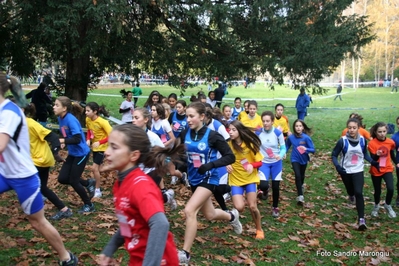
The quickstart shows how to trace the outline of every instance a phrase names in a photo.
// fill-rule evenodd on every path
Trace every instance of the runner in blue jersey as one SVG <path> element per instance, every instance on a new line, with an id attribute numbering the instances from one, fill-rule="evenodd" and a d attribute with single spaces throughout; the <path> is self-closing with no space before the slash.
<path id="1" fill-rule="evenodd" d="M 95 192 L 95 180 L 93 179 L 86 180 L 80 179 L 89 158 L 90 148 L 86 143 L 84 134 L 80 123 L 76 117 L 70 111 L 74 111 L 78 113 L 83 113 L 83 108 L 77 103 L 73 103 L 67 96 L 61 96 L 56 99 L 53 109 L 56 116 L 58 116 L 58 121 L 62 137 L 60 138 L 61 148 L 68 147 L 68 155 L 60 170 L 58 178 L 59 183 L 71 185 L 75 191 L 80 197 L 84 204 L 82 208 L 77 212 L 82 213 L 92 212 L 96 210 L 91 200 Z"/>
<path id="2" fill-rule="evenodd" d="M 190 259 L 190 254 L 191 248 L 195 239 L 198 225 L 197 218 L 198 211 L 201 211 L 208 220 L 220 220 L 229 221 L 236 233 L 241 235 L 242 229 L 238 212 L 235 208 L 230 212 L 226 212 L 220 209 L 215 209 L 211 200 L 211 196 L 213 192 L 219 184 L 219 177 L 217 168 L 231 164 L 235 161 L 235 157 L 227 143 L 220 134 L 206 127 L 204 122 L 206 109 L 204 104 L 199 102 L 193 102 L 188 107 L 186 111 L 187 121 L 189 128 L 181 134 L 180 138 L 184 141 L 187 151 L 188 176 L 193 194 L 185 206 L 186 226 L 183 249 L 178 252 L 180 263 L 188 263 Z M 222 157 L 216 160 L 217 151 L 221 153 Z"/>

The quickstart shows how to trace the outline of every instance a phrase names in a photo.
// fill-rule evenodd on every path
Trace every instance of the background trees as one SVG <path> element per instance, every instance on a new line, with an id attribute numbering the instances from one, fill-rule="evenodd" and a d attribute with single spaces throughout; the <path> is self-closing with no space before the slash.
<path id="1" fill-rule="evenodd" d="M 217 76 L 227 79 L 245 76 L 253 77 L 268 72 L 273 79 L 280 82 L 287 76 L 296 83 L 302 82 L 309 84 L 316 82 L 336 68 L 347 54 L 357 55 L 362 47 L 372 40 L 370 28 L 364 17 L 355 14 L 344 16 L 342 12 L 351 5 L 352 0 L 336 0 L 332 1 L 316 0 L 293 1 L 287 0 L 263 0 L 259 1 L 245 0 L 228 1 L 220 0 L 211 1 L 207 0 L 143 0 L 129 1 L 115 0 L 111 1 L 101 0 L 41 0 L 21 1 L 1 1 L 1 36 L 7 36 L 0 45 L 0 56 L 5 59 L 13 71 L 19 74 L 26 74 L 32 72 L 35 60 L 46 60 L 50 62 L 59 62 L 65 71 L 65 95 L 77 100 L 86 100 L 88 79 L 97 76 L 105 69 L 123 71 L 130 74 L 138 74 L 140 69 L 157 74 L 166 74 L 177 84 L 191 74 L 205 77 Z"/>

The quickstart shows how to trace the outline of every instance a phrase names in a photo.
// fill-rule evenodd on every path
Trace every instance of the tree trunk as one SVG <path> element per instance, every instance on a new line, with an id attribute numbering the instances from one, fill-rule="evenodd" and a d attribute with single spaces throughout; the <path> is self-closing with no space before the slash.
<path id="1" fill-rule="evenodd" d="M 66 76 L 65 95 L 73 100 L 80 101 L 86 101 L 87 97 L 88 86 L 89 80 L 89 65 L 90 57 L 89 55 L 81 56 L 77 58 L 70 54 L 69 53 L 67 61 Z"/>

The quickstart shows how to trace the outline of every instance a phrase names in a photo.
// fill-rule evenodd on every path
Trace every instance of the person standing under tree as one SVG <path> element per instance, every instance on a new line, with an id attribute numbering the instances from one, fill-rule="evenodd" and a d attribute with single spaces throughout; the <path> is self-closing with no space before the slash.
<path id="1" fill-rule="evenodd" d="M 393 86 L 391 91 L 391 95 L 395 90 L 396 94 L 398 92 L 398 88 L 399 82 L 397 77 L 396 77 L 393 82 Z"/>
<path id="2" fill-rule="evenodd" d="M 7 78 L 4 73 L 0 73 L 0 194 L 11 190 L 15 191 L 21 206 L 29 221 L 33 228 L 43 236 L 58 254 L 60 266 L 76 266 L 78 263 L 78 258 L 74 255 L 66 250 L 60 234 L 48 221 L 44 215 L 44 207 L 41 193 L 40 192 L 40 181 L 37 170 L 32 161 L 30 155 L 30 148 L 28 128 L 25 116 L 19 107 L 26 107 L 26 100 L 19 81 L 14 77 Z M 19 106 L 9 100 L 4 97 L 8 90 L 11 90 Z"/>
<path id="3" fill-rule="evenodd" d="M 334 99 L 334 102 L 339 96 L 339 98 L 342 102 L 342 98 L 341 95 L 343 87 L 342 86 L 342 82 L 340 81 L 337 87 L 337 93 Z"/>
<path id="4" fill-rule="evenodd" d="M 309 106 L 310 102 L 310 100 L 308 96 L 305 92 L 305 88 L 301 88 L 300 91 L 300 93 L 297 98 L 295 107 L 297 110 L 297 118 L 303 121 L 304 121 L 305 118 L 307 114 L 307 107 Z"/>
<path id="5" fill-rule="evenodd" d="M 132 90 L 133 95 L 134 99 L 134 108 L 138 107 L 137 106 L 138 97 L 142 95 L 142 89 L 140 88 L 140 84 L 141 83 L 137 82 L 135 87 Z"/>

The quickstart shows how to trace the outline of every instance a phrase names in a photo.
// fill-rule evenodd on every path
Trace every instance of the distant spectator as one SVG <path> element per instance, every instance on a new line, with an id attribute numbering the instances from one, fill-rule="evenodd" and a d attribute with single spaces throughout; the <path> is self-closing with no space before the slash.
<path id="1" fill-rule="evenodd" d="M 396 77 L 393 82 L 393 86 L 391 92 L 392 94 L 395 90 L 396 94 L 398 92 L 398 88 L 399 82 L 397 77 Z"/>
<path id="2" fill-rule="evenodd" d="M 41 125 L 46 126 L 47 119 L 48 117 L 47 104 L 52 104 L 52 102 L 49 98 L 45 92 L 45 88 L 48 86 L 44 83 L 40 83 L 37 89 L 35 89 L 29 92 L 26 96 L 27 99 L 31 99 L 31 102 L 35 105 L 36 109 L 36 119 Z"/>
<path id="3" fill-rule="evenodd" d="M 138 107 L 137 106 L 138 97 L 142 95 L 142 89 L 140 88 L 140 84 L 141 83 L 137 82 L 135 87 L 132 90 L 133 95 L 134 99 L 134 107 Z"/>
<path id="4" fill-rule="evenodd" d="M 295 107 L 297 110 L 297 115 L 298 119 L 304 120 L 307 113 L 307 107 L 309 106 L 310 102 L 310 100 L 307 94 L 305 94 L 305 90 L 306 89 L 302 88 L 300 89 L 300 93 L 297 98 Z"/>
<path id="5" fill-rule="evenodd" d="M 337 87 L 337 89 L 336 93 L 337 93 L 334 99 L 334 102 L 339 96 L 339 98 L 342 102 L 341 94 L 342 90 L 342 83 L 340 82 Z"/>
<path id="6" fill-rule="evenodd" d="M 218 88 L 214 91 L 216 103 L 216 105 L 219 109 L 220 108 L 223 98 L 225 94 L 225 90 L 223 88 L 222 84 L 219 84 Z"/>

